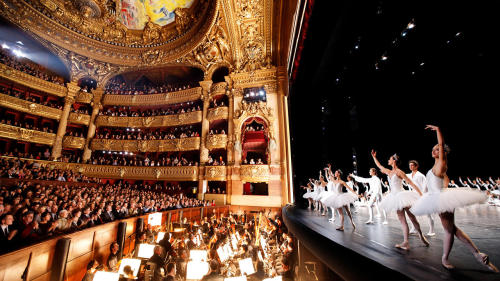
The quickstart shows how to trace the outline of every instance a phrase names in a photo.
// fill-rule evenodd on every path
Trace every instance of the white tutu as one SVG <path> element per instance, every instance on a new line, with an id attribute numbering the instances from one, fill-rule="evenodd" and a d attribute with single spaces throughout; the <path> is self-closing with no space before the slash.
<path id="1" fill-rule="evenodd" d="M 386 196 L 384 197 L 379 206 L 384 210 L 388 212 L 395 210 L 401 210 L 404 208 L 410 207 L 419 199 L 419 195 L 415 192 L 411 191 L 401 191 L 395 193 L 391 192 Z"/>
<path id="2" fill-rule="evenodd" d="M 484 203 L 488 198 L 486 194 L 479 191 L 472 190 L 468 188 L 454 188 L 452 189 L 445 189 L 440 192 L 426 193 L 416 202 L 411 209 L 412 213 L 418 216 L 436 213 L 452 212 L 457 208 L 463 207 L 479 203 Z"/>
<path id="3" fill-rule="evenodd" d="M 314 193 L 309 190 L 307 190 L 307 191 L 303 196 L 304 199 L 307 199 L 312 197 L 313 194 Z"/>
<path id="4" fill-rule="evenodd" d="M 343 193 L 335 197 L 334 202 L 333 200 L 333 205 L 332 207 L 336 209 L 339 208 L 341 208 L 345 206 L 348 206 L 356 201 L 358 197 L 354 194 L 350 192 L 346 193 Z"/>
<path id="5" fill-rule="evenodd" d="M 316 191 L 315 193 L 314 191 L 314 195 L 311 198 L 315 201 L 321 200 L 320 199 L 323 193 L 325 193 L 325 191 Z"/>
<path id="6" fill-rule="evenodd" d="M 326 205 L 327 200 L 329 200 L 337 195 L 336 193 L 332 191 L 333 192 L 328 191 L 327 192 L 323 192 L 320 197 L 321 197 L 320 200 L 321 203 Z"/>

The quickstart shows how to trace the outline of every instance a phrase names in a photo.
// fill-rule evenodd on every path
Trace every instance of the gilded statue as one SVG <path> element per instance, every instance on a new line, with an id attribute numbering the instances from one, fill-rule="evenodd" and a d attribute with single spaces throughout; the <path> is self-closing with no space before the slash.
<path id="1" fill-rule="evenodd" d="M 160 41 L 161 37 L 161 27 L 150 20 L 152 19 L 150 17 L 144 28 L 142 36 L 143 42 L 145 45 L 155 43 Z"/>
<path id="2" fill-rule="evenodd" d="M 180 35 L 184 33 L 188 28 L 188 26 L 190 22 L 193 18 L 193 16 L 189 14 L 189 8 L 178 8 L 174 11 L 175 15 L 175 20 L 176 28 L 178 35 Z"/>

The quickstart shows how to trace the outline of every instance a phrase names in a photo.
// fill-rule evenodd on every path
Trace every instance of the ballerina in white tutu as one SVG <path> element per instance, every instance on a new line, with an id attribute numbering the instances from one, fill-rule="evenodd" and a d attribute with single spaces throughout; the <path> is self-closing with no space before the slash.
<path id="1" fill-rule="evenodd" d="M 333 189 L 336 195 L 330 197 L 325 201 L 325 205 L 332 208 L 333 210 L 337 210 L 339 214 L 340 218 L 340 226 L 336 229 L 343 232 L 344 228 L 344 214 L 342 209 L 344 209 L 350 219 L 353 228 L 355 228 L 355 225 L 353 221 L 351 212 L 348 208 L 349 204 L 354 203 L 358 198 L 358 196 L 354 195 L 355 191 L 345 183 L 341 178 L 342 171 L 336 169 L 332 182 L 334 186 Z M 342 186 L 346 187 L 350 192 L 344 193 L 342 191 Z"/>
<path id="2" fill-rule="evenodd" d="M 447 170 L 447 159 L 448 149 L 445 145 L 443 136 L 439 127 L 427 124 L 426 128 L 437 132 L 438 144 L 433 147 L 432 156 L 435 160 L 434 166 L 427 174 L 427 184 L 428 192 L 415 203 L 411 210 L 417 215 L 423 215 L 435 213 L 439 214 L 445 233 L 445 237 L 443 240 L 443 245 L 442 266 L 448 269 L 453 269 L 454 267 L 449 261 L 449 257 L 453 244 L 455 236 L 467 246 L 471 251 L 476 259 L 491 270 L 497 272 L 499 271 L 489 260 L 489 256 L 481 252 L 471 240 L 468 235 L 455 225 L 454 216 L 454 209 L 478 203 L 486 202 L 487 198 L 484 193 L 468 189 L 460 188 L 447 189 L 449 179 L 446 174 Z"/>
<path id="3" fill-rule="evenodd" d="M 390 192 L 385 197 L 380 204 L 381 208 L 388 212 L 396 209 L 398 217 L 403 229 L 404 239 L 402 243 L 394 245 L 396 247 L 405 250 L 409 250 L 410 248 L 408 239 L 409 231 L 408 225 L 405 214 L 409 217 L 415 228 L 421 240 L 425 246 L 429 246 L 429 243 L 423 235 L 418 221 L 414 214 L 409 210 L 413 203 L 417 201 L 422 193 L 418 186 L 413 183 L 406 175 L 403 171 L 398 168 L 399 157 L 395 154 L 389 158 L 388 163 L 392 168 L 392 169 L 385 168 L 376 158 L 376 153 L 373 149 L 371 153 L 375 163 L 382 173 L 386 174 L 389 180 Z M 410 186 L 412 186 L 416 192 L 412 191 L 405 191 L 402 186 L 402 182 L 403 178 Z"/>
<path id="4" fill-rule="evenodd" d="M 381 180 L 378 178 L 376 168 L 370 168 L 369 173 L 372 178 L 363 178 L 353 174 L 349 174 L 358 182 L 365 183 L 369 183 L 369 190 L 366 196 L 369 197 L 367 205 L 369 212 L 369 218 L 366 224 L 373 224 L 373 207 L 375 207 L 379 216 L 381 213 L 379 207 L 379 202 L 382 197 L 382 193 Z M 382 210 L 384 218 L 383 224 L 388 224 L 387 219 L 387 215 L 385 210 Z"/>
<path id="5" fill-rule="evenodd" d="M 320 170 L 319 172 L 319 180 L 316 180 L 314 184 L 315 184 L 317 190 L 312 198 L 315 202 L 315 206 L 317 206 L 316 211 L 320 211 L 320 214 L 324 215 L 324 211 L 321 211 L 324 209 L 324 205 L 322 204 L 320 200 L 324 194 L 327 183 L 324 180 L 324 178 Z"/>
<path id="6" fill-rule="evenodd" d="M 306 193 L 303 196 L 303 198 L 308 200 L 309 205 L 308 206 L 308 210 L 311 210 L 311 206 L 313 205 L 313 201 L 311 197 L 313 193 L 312 190 L 311 180 L 310 178 L 310 182 L 308 182 L 306 186 L 300 186 L 305 189 L 306 189 Z"/>
<path id="7" fill-rule="evenodd" d="M 329 206 L 326 205 L 327 200 L 332 200 L 333 197 L 338 195 L 338 194 L 334 189 L 334 180 L 335 180 L 334 176 L 331 171 L 331 164 L 327 164 L 329 165 L 325 168 L 325 175 L 327 179 L 327 190 L 321 194 L 320 202 L 323 206 L 325 211 L 322 215 L 327 215 Z M 332 211 L 332 217 L 328 220 L 331 222 L 335 221 L 335 209 L 330 207 Z"/>

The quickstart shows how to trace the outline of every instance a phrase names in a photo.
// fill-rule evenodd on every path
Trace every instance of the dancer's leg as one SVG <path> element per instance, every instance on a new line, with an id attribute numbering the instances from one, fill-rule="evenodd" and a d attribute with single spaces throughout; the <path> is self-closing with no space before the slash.
<path id="1" fill-rule="evenodd" d="M 366 224 L 370 224 L 373 223 L 373 210 L 371 205 L 367 205 L 369 213 L 369 218 L 367 222 L 366 220 Z"/>
<path id="2" fill-rule="evenodd" d="M 342 209 L 343 208 L 339 208 L 336 210 L 338 210 L 340 217 L 340 227 L 337 228 L 337 230 L 342 231 L 344 230 L 344 215 Z"/>
<path id="3" fill-rule="evenodd" d="M 346 212 L 349 218 L 354 229 L 356 228 L 355 224 L 354 224 L 351 212 L 349 209 L 349 206 L 348 206 L 346 207 L 345 208 Z"/>
<path id="4" fill-rule="evenodd" d="M 405 250 L 409 250 L 408 233 L 409 232 L 408 225 L 406 219 L 404 210 L 398 210 L 397 212 L 398 218 L 401 224 L 403 231 L 404 237 L 404 241 L 400 244 L 396 244 L 395 247 L 400 248 Z"/>
<path id="5" fill-rule="evenodd" d="M 404 210 L 408 216 L 412 223 L 421 240 L 424 244 L 424 245 L 429 246 L 429 243 L 425 237 L 422 233 L 420 226 L 420 225 L 417 219 L 409 209 L 410 208 L 405 208 Z"/>
<path id="6" fill-rule="evenodd" d="M 449 255 L 453 246 L 454 240 L 455 227 L 454 222 L 454 214 L 452 213 L 446 212 L 439 215 L 442 223 L 445 234 L 444 233 L 443 246 L 442 264 L 445 268 L 450 269 L 455 268 L 449 261 Z"/>
<path id="7" fill-rule="evenodd" d="M 429 233 L 428 231 L 427 236 L 433 236 L 435 235 L 434 226 L 434 220 L 432 216 L 432 215 L 428 214 L 430 215 L 427 215 L 429 222 Z"/>

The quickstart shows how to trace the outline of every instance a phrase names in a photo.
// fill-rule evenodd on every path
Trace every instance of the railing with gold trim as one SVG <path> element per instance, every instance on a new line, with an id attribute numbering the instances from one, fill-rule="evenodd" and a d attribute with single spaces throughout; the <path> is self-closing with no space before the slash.
<path id="1" fill-rule="evenodd" d="M 132 95 L 116 95 L 108 94 L 104 95 L 103 104 L 106 105 L 139 106 L 150 105 L 170 104 L 179 103 L 200 99 L 201 95 L 202 88 L 200 87 L 193 88 L 174 92 L 158 94 Z"/>
<path id="2" fill-rule="evenodd" d="M 63 147 L 66 148 L 70 148 L 83 149 L 85 145 L 85 138 L 80 137 L 66 136 L 63 139 Z"/>
<path id="3" fill-rule="evenodd" d="M 69 114 L 68 121 L 70 123 L 79 124 L 88 126 L 90 122 L 91 117 L 90 115 L 77 113 L 72 112 Z"/>
<path id="4" fill-rule="evenodd" d="M 81 173 L 89 177 L 108 178 L 122 178 L 144 180 L 165 180 L 188 181 L 193 181 L 198 180 L 199 168 L 198 166 L 186 166 L 164 167 L 136 166 L 122 166 L 100 165 L 73 163 L 60 162 L 34 159 L 20 158 L 22 160 L 39 163 L 41 167 L 47 167 L 51 169 L 72 170 L 70 171 Z M 10 159 L 15 158 L 13 157 L 1 156 L 1 158 Z"/>
<path id="5" fill-rule="evenodd" d="M 185 113 L 173 115 L 160 116 L 140 117 L 129 117 L 107 116 L 98 116 L 96 120 L 96 126 L 122 127 L 129 127 L 133 128 L 142 127 L 160 127 L 175 126 L 192 124 L 202 122 L 202 111 L 196 111 L 194 112 Z"/>
<path id="6" fill-rule="evenodd" d="M 269 165 L 241 165 L 240 168 L 240 177 L 242 181 L 247 182 L 268 182 L 269 180 L 270 174 L 270 170 Z"/>
<path id="7" fill-rule="evenodd" d="M 226 166 L 205 166 L 205 179 L 211 181 L 222 181 L 226 180 L 227 169 Z"/>
<path id="8" fill-rule="evenodd" d="M 84 103 L 91 103 L 93 98 L 93 94 L 86 92 L 81 90 L 81 91 L 78 92 L 75 98 L 76 103 L 77 102 Z"/>
<path id="9" fill-rule="evenodd" d="M 225 94 L 227 86 L 227 83 L 225 82 L 217 82 L 219 83 L 214 83 L 211 87 L 210 92 L 212 96 L 215 96 Z"/>
<path id="10" fill-rule="evenodd" d="M 4 94 L 0 94 L 0 106 L 1 106 L 22 112 L 44 117 L 46 118 L 58 120 L 61 118 L 62 110 L 55 108 L 31 102 Z"/>
<path id="11" fill-rule="evenodd" d="M 218 107 L 214 108 L 208 109 L 207 116 L 207 120 L 211 121 L 215 120 L 226 119 L 228 118 L 228 107 Z"/>
<path id="12" fill-rule="evenodd" d="M 48 133 L 35 130 L 27 129 L 9 125 L 4 124 L 0 124 L 0 137 L 29 142 L 42 144 L 49 145 L 53 145 L 55 140 L 56 134 L 52 133 Z"/>
<path id="13" fill-rule="evenodd" d="M 212 149 L 218 149 L 223 148 L 225 149 L 227 145 L 227 135 L 225 134 L 215 134 L 213 135 L 208 135 L 206 139 L 206 145 L 207 149 L 211 150 Z"/>
<path id="14" fill-rule="evenodd" d="M 190 138 L 185 138 L 169 140 L 126 140 L 104 139 L 96 139 L 92 140 L 91 147 L 92 150 L 126 151 L 131 152 L 156 152 L 179 151 L 183 151 L 200 150 L 200 137 L 188 137 Z"/>
<path id="15" fill-rule="evenodd" d="M 63 97 L 65 96 L 67 91 L 66 87 L 50 82 L 44 80 L 28 74 L 17 70 L 6 65 L 0 63 L 0 77 L 4 78 L 23 85 L 33 89 L 41 91 L 58 96 Z"/>

